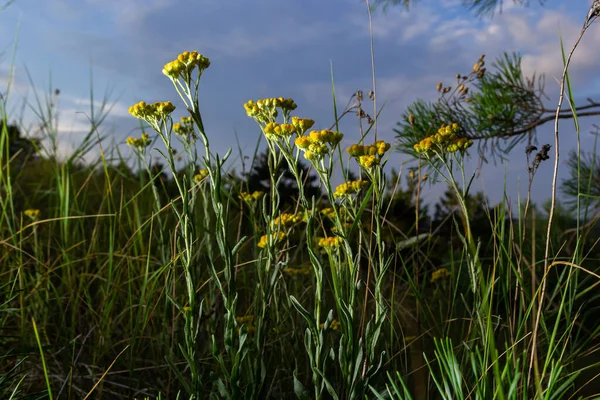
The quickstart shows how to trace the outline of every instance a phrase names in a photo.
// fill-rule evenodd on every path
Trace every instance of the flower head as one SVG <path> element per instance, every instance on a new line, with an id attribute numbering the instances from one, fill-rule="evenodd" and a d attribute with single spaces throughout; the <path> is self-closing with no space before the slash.
<path id="1" fill-rule="evenodd" d="M 343 137 L 341 133 L 328 130 L 312 130 L 309 135 L 297 137 L 295 141 L 296 146 L 303 152 L 306 159 L 310 161 L 317 161 L 321 159 L 336 147 Z"/>
<path id="2" fill-rule="evenodd" d="M 365 169 L 370 169 L 377 165 L 379 165 L 382 158 L 391 147 L 391 145 L 385 141 L 379 140 L 370 145 L 355 144 L 346 149 L 350 156 L 355 158 L 361 167 Z"/>
<path id="3" fill-rule="evenodd" d="M 297 133 L 300 135 L 302 135 L 309 129 L 314 125 L 315 121 L 311 119 L 302 118 L 296 117 L 298 116 L 293 116 L 292 119 L 292 123 L 296 129 Z"/>
<path id="4" fill-rule="evenodd" d="M 274 122 L 278 114 L 278 109 L 282 111 L 285 115 L 289 115 L 289 112 L 297 108 L 296 104 L 291 98 L 286 99 L 282 97 L 278 98 L 270 98 L 262 99 L 257 101 L 249 100 L 244 106 L 246 113 L 249 117 L 253 118 L 259 122 L 266 124 L 270 122 Z"/>
<path id="5" fill-rule="evenodd" d="M 342 198 L 348 196 L 359 194 L 363 189 L 369 186 L 369 182 L 364 180 L 359 180 L 357 181 L 349 181 L 345 183 L 341 184 L 337 186 L 334 193 L 334 197 L 338 198 Z"/>
<path id="6" fill-rule="evenodd" d="M 290 137 L 295 133 L 296 133 L 296 129 L 293 124 L 280 124 L 276 122 L 269 122 L 263 129 L 265 136 L 268 140 L 277 140 L 281 138 L 286 139 Z"/>
<path id="7" fill-rule="evenodd" d="M 320 238 L 318 241 L 318 246 L 319 246 L 327 250 L 337 249 L 342 243 L 342 238 L 335 236 L 334 237 Z"/>
<path id="8" fill-rule="evenodd" d="M 249 203 L 251 203 L 257 200 L 264 195 L 264 192 L 260 191 L 254 191 L 253 193 L 243 192 L 240 193 L 238 197 L 243 201 Z"/>
<path id="9" fill-rule="evenodd" d="M 451 124 L 453 125 L 443 126 L 438 130 L 436 134 L 425 138 L 414 145 L 415 151 L 420 154 L 429 155 L 436 153 L 440 154 L 457 152 L 458 151 L 463 152 L 473 144 L 473 141 L 464 137 L 458 137 L 457 133 L 460 129 L 459 125 L 455 123 Z"/>
<path id="10" fill-rule="evenodd" d="M 282 213 L 270 223 L 273 228 L 280 227 L 282 228 L 290 226 L 303 221 L 304 216 L 301 214 Z"/>
<path id="11" fill-rule="evenodd" d="M 175 110 L 175 106 L 170 101 L 164 102 L 157 102 L 153 104 L 147 104 L 142 101 L 130 107 L 128 111 L 134 117 L 147 121 L 150 125 L 155 126 L 160 122 L 168 118 L 171 113 Z"/>
<path id="12" fill-rule="evenodd" d="M 146 133 L 142 133 L 140 138 L 134 138 L 130 136 L 126 140 L 127 145 L 128 145 L 137 149 L 141 151 L 150 145 L 151 141 L 148 134 Z"/>
<path id="13" fill-rule="evenodd" d="M 440 268 L 436 270 L 431 274 L 431 281 L 432 283 L 440 279 L 443 279 L 451 276 L 450 272 L 445 268 Z"/>
<path id="14" fill-rule="evenodd" d="M 286 238 L 286 236 L 284 232 L 279 232 L 275 234 L 272 234 L 269 238 L 269 235 L 263 235 L 260 239 L 259 244 L 258 242 L 258 247 L 262 248 L 266 248 L 269 242 L 270 238 L 276 243 L 278 243 L 282 241 Z"/>
<path id="15" fill-rule="evenodd" d="M 165 65 L 162 71 L 164 75 L 168 76 L 171 80 L 176 80 L 181 77 L 188 78 L 196 67 L 201 75 L 203 71 L 210 66 L 210 60 L 196 51 L 188 52 L 186 51 L 178 55 L 176 59 L 166 64 Z"/>
<path id="16" fill-rule="evenodd" d="M 193 179 L 195 183 L 200 183 L 205 180 L 204 179 L 208 177 L 209 173 L 207 169 L 200 169 L 196 175 L 194 175 Z"/>
<path id="17" fill-rule="evenodd" d="M 38 209 L 27 209 L 23 211 L 24 215 L 32 219 L 33 220 L 37 220 L 39 216 L 40 212 L 40 210 Z"/>

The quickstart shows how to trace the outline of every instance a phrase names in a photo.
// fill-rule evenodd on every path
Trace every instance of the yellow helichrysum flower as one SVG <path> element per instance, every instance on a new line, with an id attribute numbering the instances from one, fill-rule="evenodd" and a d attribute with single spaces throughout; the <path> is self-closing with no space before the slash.
<path id="1" fill-rule="evenodd" d="M 312 142 L 311 143 L 311 138 L 308 136 L 303 136 L 296 138 L 295 141 L 294 141 L 297 147 L 303 150 L 307 150 Z"/>
<path id="2" fill-rule="evenodd" d="M 417 153 L 429 155 L 434 152 L 441 153 L 450 153 L 458 151 L 463 152 L 473 144 L 473 141 L 465 137 L 460 138 L 456 135 L 459 130 L 459 125 L 455 123 L 448 126 L 442 126 L 435 135 L 425 138 L 414 145 L 414 148 Z"/>
<path id="3" fill-rule="evenodd" d="M 240 324 L 252 323 L 254 320 L 254 315 L 245 315 L 247 316 L 236 317 L 236 321 Z"/>
<path id="4" fill-rule="evenodd" d="M 300 118 L 296 116 L 292 116 L 292 123 L 296 129 L 297 133 L 300 135 L 302 135 L 309 129 L 314 125 L 315 121 L 311 119 Z"/>
<path id="5" fill-rule="evenodd" d="M 329 207 L 328 207 L 321 210 L 321 214 L 327 218 L 331 220 L 333 220 L 336 216 L 335 210 L 333 208 Z M 337 189 L 336 187 L 336 191 L 337 193 Z M 334 195 L 335 197 L 335 194 Z"/>
<path id="6" fill-rule="evenodd" d="M 379 163 L 379 162 L 375 155 L 366 155 L 358 157 L 358 163 L 364 168 L 371 168 Z"/>
<path id="7" fill-rule="evenodd" d="M 337 319 L 333 319 L 330 324 L 329 327 L 331 329 L 336 331 L 339 330 L 339 326 L 340 326 L 339 322 Z M 322 328 L 324 328 L 325 323 L 320 324 L 321 329 Z"/>
<path id="8" fill-rule="evenodd" d="M 303 221 L 303 215 L 299 214 L 283 213 L 272 221 L 271 224 L 272 227 L 276 227 L 279 226 L 284 227 L 292 225 Z"/>
<path id="9" fill-rule="evenodd" d="M 159 121 L 166 119 L 175 109 L 175 107 L 170 101 L 164 102 L 157 102 L 153 104 L 147 104 L 142 101 L 130 107 L 128 111 L 133 116 L 137 118 L 142 119 L 153 125 Z"/>
<path id="10" fill-rule="evenodd" d="M 247 192 L 242 192 L 239 194 L 239 198 L 244 201 L 249 203 L 257 200 L 264 195 L 264 192 L 260 191 L 256 191 L 252 193 L 251 194 Z"/>
<path id="11" fill-rule="evenodd" d="M 330 145 L 332 147 L 336 146 L 340 142 L 343 137 L 343 135 L 339 133 L 328 130 L 322 130 L 318 131 L 316 130 L 312 130 L 309 135 L 313 143 L 321 143 Z"/>
<path id="12" fill-rule="evenodd" d="M 451 276 L 450 272 L 445 268 L 440 268 L 438 269 L 432 273 L 431 277 L 431 281 L 432 283 L 440 279 L 443 279 Z"/>
<path id="13" fill-rule="evenodd" d="M 244 104 L 244 107 L 248 116 L 251 117 L 260 122 L 266 123 L 274 121 L 278 114 L 277 109 L 279 108 L 286 115 L 297 107 L 296 103 L 291 99 L 286 99 L 282 97 L 277 98 L 268 98 L 255 101 L 251 100 Z"/>
<path id="14" fill-rule="evenodd" d="M 199 183 L 201 182 L 209 175 L 208 170 L 204 169 L 200 169 L 198 173 L 199 174 L 194 175 L 193 179 L 195 183 Z"/>
<path id="15" fill-rule="evenodd" d="M 318 245 L 326 249 L 334 249 L 338 248 L 341 244 L 342 243 L 342 239 L 341 238 L 336 236 L 336 237 L 319 238 Z"/>
<path id="16" fill-rule="evenodd" d="M 313 270 L 312 266 L 310 265 L 306 265 L 308 266 L 293 268 L 295 267 L 288 267 L 283 271 L 291 275 L 309 275 Z"/>
<path id="17" fill-rule="evenodd" d="M 357 159 L 358 162 L 363 168 L 368 169 L 380 164 L 381 159 L 390 148 L 390 144 L 384 141 L 377 141 L 371 145 L 365 145 L 355 144 L 346 149 L 349 155 Z"/>
<path id="18" fill-rule="evenodd" d="M 276 140 L 280 138 L 288 138 L 296 132 L 296 128 L 291 124 L 280 124 L 276 122 L 268 122 L 263 131 L 264 131 L 265 137 L 270 140 Z"/>
<path id="19" fill-rule="evenodd" d="M 141 150 L 150 145 L 151 141 L 148 134 L 146 133 L 142 133 L 140 138 L 134 138 L 130 136 L 126 140 L 127 145 L 134 147 L 140 150 Z"/>
<path id="20" fill-rule="evenodd" d="M 24 215 L 34 220 L 35 220 L 39 217 L 40 211 L 39 209 L 27 209 L 23 211 Z"/>
<path id="21" fill-rule="evenodd" d="M 269 239 L 268 235 L 263 235 L 260 239 L 258 245 L 258 247 L 262 248 L 266 248 L 268 244 Z M 273 236 L 272 237 L 275 243 L 278 243 L 284 240 L 286 237 L 285 233 L 281 232 L 276 233 L 278 234 L 273 234 Z"/>
<path id="22" fill-rule="evenodd" d="M 360 191 L 368 186 L 370 182 L 363 180 L 359 180 L 357 181 L 349 181 L 345 183 L 341 184 L 337 186 L 334 193 L 334 197 L 338 197 L 338 198 L 346 196 L 360 193 Z M 368 156 L 362 156 L 365 157 L 370 157 Z"/>
<path id="23" fill-rule="evenodd" d="M 178 55 L 176 59 L 166 64 L 161 72 L 173 80 L 179 79 L 179 77 L 187 75 L 189 77 L 192 71 L 196 68 L 198 68 L 200 75 L 207 68 L 210 66 L 210 60 L 196 51 L 188 52 L 186 51 Z"/>

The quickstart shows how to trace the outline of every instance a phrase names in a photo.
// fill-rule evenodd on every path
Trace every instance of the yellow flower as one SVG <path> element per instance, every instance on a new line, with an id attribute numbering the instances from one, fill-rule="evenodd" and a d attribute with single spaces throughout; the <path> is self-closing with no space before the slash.
<path id="1" fill-rule="evenodd" d="M 199 183 L 203 181 L 209 174 L 208 170 L 204 169 L 200 169 L 198 173 L 193 178 L 193 179 L 195 183 Z"/>
<path id="2" fill-rule="evenodd" d="M 39 209 L 28 209 L 23 211 L 24 215 L 34 220 L 35 220 L 39 217 L 40 211 Z"/>
<path id="3" fill-rule="evenodd" d="M 296 146 L 301 149 L 306 150 L 308 149 L 311 143 L 311 138 L 308 136 L 303 136 L 296 138 L 295 141 Z"/>
<path id="4" fill-rule="evenodd" d="M 147 104 L 142 101 L 128 108 L 128 110 L 131 115 L 139 119 L 142 119 L 148 122 L 152 125 L 159 121 L 166 119 L 175 109 L 175 107 L 170 101 L 164 102 L 157 102 L 153 104 Z"/>
<path id="5" fill-rule="evenodd" d="M 247 192 L 241 192 L 238 197 L 243 201 L 250 203 L 257 200 L 264 195 L 264 192 L 260 191 L 256 191 L 252 193 L 251 194 Z"/>
<path id="6" fill-rule="evenodd" d="M 296 116 L 292 116 L 292 123 L 296 129 L 299 134 L 302 135 L 309 129 L 314 125 L 315 121 L 311 119 L 300 118 Z"/>
<path id="7" fill-rule="evenodd" d="M 329 327 L 331 329 L 337 331 L 339 330 L 339 326 L 340 326 L 339 322 L 337 319 L 333 319 L 330 324 Z M 322 328 L 324 328 L 325 323 L 320 324 L 321 329 Z"/>
<path id="8" fill-rule="evenodd" d="M 175 80 L 181 77 L 189 77 L 192 71 L 198 67 L 200 75 L 207 68 L 210 66 L 210 60 L 196 51 L 188 52 L 186 51 L 178 55 L 176 59 L 166 64 L 161 72 L 170 78 L 170 79 Z"/>
<path id="9" fill-rule="evenodd" d="M 321 210 L 322 215 L 331 220 L 333 220 L 335 217 L 336 216 L 334 208 L 328 207 Z M 336 191 L 337 193 L 337 189 L 336 187 Z M 335 197 L 335 194 L 334 195 Z"/>
<path id="10" fill-rule="evenodd" d="M 345 183 L 341 184 L 337 186 L 334 193 L 334 197 L 340 198 L 342 197 L 360 193 L 362 189 L 366 188 L 369 184 L 369 182 L 364 180 L 359 180 L 357 181 L 349 181 Z M 372 157 L 370 156 L 361 156 L 364 157 Z"/>
<path id="11" fill-rule="evenodd" d="M 134 138 L 130 136 L 126 140 L 127 145 L 134 147 L 140 150 L 142 150 L 148 146 L 150 145 L 151 141 L 148 134 L 146 133 L 142 133 L 140 138 Z"/>
<path id="12" fill-rule="evenodd" d="M 330 145 L 331 147 L 335 147 L 339 143 L 343 137 L 342 133 L 335 132 L 328 130 L 322 130 L 318 131 L 314 130 L 309 133 L 310 138 L 313 143 L 321 143 Z"/>
<path id="13" fill-rule="evenodd" d="M 366 169 L 369 169 L 377 165 L 379 165 L 382 158 L 391 147 L 389 143 L 380 140 L 370 145 L 355 144 L 346 149 L 350 156 L 356 158 L 360 166 Z"/>
<path id="14" fill-rule="evenodd" d="M 365 155 L 359 157 L 358 160 L 359 165 L 360 165 L 365 168 L 371 168 L 379 163 L 377 158 L 373 155 Z"/>
<path id="15" fill-rule="evenodd" d="M 264 133 L 267 139 L 272 140 L 276 140 L 280 138 L 288 138 L 296 132 L 296 128 L 291 124 L 279 124 L 276 122 L 269 122 L 264 129 Z"/>
<path id="16" fill-rule="evenodd" d="M 431 281 L 432 283 L 440 279 L 446 278 L 451 276 L 450 272 L 445 268 L 440 268 L 438 269 L 432 273 L 431 277 Z"/>
<path id="17" fill-rule="evenodd" d="M 334 249 L 338 248 L 341 244 L 342 243 L 342 239 L 341 238 L 336 236 L 336 237 L 319 238 L 318 244 L 321 248 L 322 247 L 327 250 L 330 249 Z"/>
<path id="18" fill-rule="evenodd" d="M 276 233 L 278 234 L 274 234 L 273 233 L 272 238 L 275 243 L 278 243 L 284 240 L 286 237 L 285 233 L 281 232 Z M 262 248 L 266 248 L 268 244 L 269 240 L 269 236 L 267 235 L 263 235 L 260 239 L 258 245 L 258 247 Z"/>
<path id="19" fill-rule="evenodd" d="M 295 267 L 289 267 L 284 270 L 287 273 L 294 276 L 295 275 L 309 275 L 313 270 L 311 265 L 306 265 L 308 266 L 293 268 Z"/>
<path id="20" fill-rule="evenodd" d="M 268 98 L 255 101 L 250 100 L 244 104 L 244 107 L 248 116 L 253 118 L 259 122 L 265 123 L 274 122 L 274 121 L 278 114 L 277 109 L 281 109 L 287 116 L 290 110 L 294 110 L 297 106 L 292 99 L 286 99 L 282 97 L 278 98 Z"/>
<path id="21" fill-rule="evenodd" d="M 433 153 L 450 153 L 458 151 L 463 152 L 473 144 L 473 141 L 467 138 L 457 136 L 457 132 L 461 129 L 457 123 L 454 123 L 448 126 L 442 126 L 435 135 L 425 138 L 414 145 L 415 151 L 420 154 L 430 155 Z"/>
<path id="22" fill-rule="evenodd" d="M 284 227 L 292 225 L 303 221 L 303 215 L 299 214 L 284 213 L 271 222 L 271 226 L 274 228 L 279 226 Z"/>

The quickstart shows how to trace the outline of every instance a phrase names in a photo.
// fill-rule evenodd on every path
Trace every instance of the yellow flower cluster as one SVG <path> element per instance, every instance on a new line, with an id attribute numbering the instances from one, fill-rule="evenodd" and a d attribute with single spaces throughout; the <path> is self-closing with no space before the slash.
<path id="1" fill-rule="evenodd" d="M 133 116 L 137 118 L 145 120 L 151 124 L 155 123 L 157 121 L 165 119 L 169 115 L 175 110 L 175 106 L 169 101 L 165 102 L 157 102 L 153 104 L 147 104 L 142 101 L 130 107 L 128 111 Z"/>
<path id="2" fill-rule="evenodd" d="M 296 127 L 292 124 L 280 124 L 276 122 L 268 122 L 264 129 L 264 133 L 267 139 L 272 140 L 276 140 L 280 138 L 284 138 L 285 139 L 291 137 L 296 131 Z"/>
<path id="3" fill-rule="evenodd" d="M 146 133 L 142 133 L 140 138 L 134 138 L 130 136 L 126 140 L 127 145 L 137 148 L 137 149 L 141 150 L 150 145 L 151 141 L 148 134 Z"/>
<path id="4" fill-rule="evenodd" d="M 341 238 L 336 236 L 336 237 L 319 238 L 318 243 L 319 246 L 324 248 L 325 249 L 333 249 L 337 248 L 342 244 L 342 240 Z"/>
<path id="5" fill-rule="evenodd" d="M 244 104 L 244 107 L 248 116 L 262 120 L 262 117 L 277 117 L 276 109 L 279 108 L 283 111 L 290 111 L 296 109 L 297 107 L 296 103 L 290 98 L 286 99 L 282 97 L 277 98 L 268 98 L 256 101 L 250 100 Z"/>
<path id="6" fill-rule="evenodd" d="M 314 125 L 315 121 L 311 119 L 305 118 L 300 118 L 296 116 L 292 116 L 292 123 L 295 128 L 296 128 L 296 132 L 300 135 L 302 135 L 309 129 Z"/>
<path id="7" fill-rule="evenodd" d="M 264 192 L 260 191 L 254 191 L 253 193 L 243 192 L 240 193 L 238 197 L 243 201 L 250 203 L 257 200 L 264 195 Z"/>
<path id="8" fill-rule="evenodd" d="M 268 235 L 263 235 L 260 239 L 258 245 L 258 247 L 262 248 L 266 248 L 268 244 L 269 239 Z M 278 234 L 273 234 L 273 238 L 276 243 L 283 241 L 286 237 L 285 233 L 281 232 L 276 233 Z"/>
<path id="9" fill-rule="evenodd" d="M 175 133 L 177 135 L 186 137 L 194 132 L 193 120 L 194 119 L 190 116 L 186 117 L 182 117 L 180 118 L 180 122 L 175 123 L 173 126 L 173 130 Z"/>
<path id="10" fill-rule="evenodd" d="M 451 276 L 450 272 L 445 268 L 440 268 L 438 269 L 432 273 L 431 277 L 431 281 L 432 283 L 440 279 L 443 279 Z"/>
<path id="11" fill-rule="evenodd" d="M 279 226 L 284 227 L 292 225 L 303 221 L 304 217 L 303 213 L 294 214 L 288 213 L 284 213 L 271 222 L 271 227 L 277 227 Z"/>
<path id="12" fill-rule="evenodd" d="M 193 179 L 195 183 L 199 183 L 203 181 L 209 174 L 207 169 L 200 169 L 198 173 L 199 174 L 194 175 Z"/>
<path id="13" fill-rule="evenodd" d="M 288 267 L 283 271 L 287 273 L 294 276 L 295 275 L 307 275 L 311 274 L 312 270 L 313 270 L 311 265 L 306 265 L 308 266 L 293 268 L 295 267 Z"/>
<path id="14" fill-rule="evenodd" d="M 342 198 L 348 196 L 356 194 L 360 194 L 361 190 L 369 186 L 369 182 L 364 180 L 358 180 L 356 181 L 349 181 L 345 183 L 341 184 L 337 186 L 334 193 L 334 197 L 338 198 Z"/>
<path id="15" fill-rule="evenodd" d="M 329 327 L 331 329 L 337 331 L 339 330 L 339 326 L 340 326 L 339 322 L 337 319 L 333 319 L 330 324 Z M 324 324 L 320 324 L 321 329 L 322 328 L 324 328 Z"/>
<path id="16" fill-rule="evenodd" d="M 463 152 L 473 144 L 473 141 L 464 137 L 460 138 L 456 135 L 459 130 L 459 125 L 455 123 L 448 126 L 442 126 L 435 135 L 433 135 L 422 140 L 414 146 L 415 151 L 420 154 L 430 154 L 434 152 L 438 152 L 442 153 L 445 152 L 450 153 L 458 151 Z"/>
<path id="17" fill-rule="evenodd" d="M 321 210 L 321 214 L 327 218 L 331 220 L 335 219 L 336 215 L 334 209 L 330 207 L 328 207 Z"/>
<path id="18" fill-rule="evenodd" d="M 40 211 L 39 209 L 27 209 L 23 211 L 24 215 L 34 220 L 35 220 L 39 217 Z"/>
<path id="19" fill-rule="evenodd" d="M 332 149 L 342 140 L 343 136 L 341 133 L 328 130 L 312 130 L 308 136 L 300 136 L 295 139 L 295 143 L 298 148 L 304 151 L 304 155 L 307 160 L 311 160 L 318 161 L 325 155 L 329 153 L 330 148 Z"/>
<path id="20" fill-rule="evenodd" d="M 246 316 L 236 317 L 236 320 L 239 325 L 246 325 L 246 328 L 247 332 L 251 334 L 255 332 L 256 329 L 254 325 L 254 319 L 255 319 L 254 315 L 248 315 Z"/>
<path id="21" fill-rule="evenodd" d="M 380 140 L 370 145 L 365 145 L 355 144 L 349 147 L 347 151 L 352 157 L 356 158 L 361 167 L 368 169 L 380 164 L 381 159 L 390 148 L 392 146 L 384 141 Z"/>
<path id="22" fill-rule="evenodd" d="M 163 74 L 174 80 L 178 79 L 181 76 L 189 75 L 198 66 L 200 73 L 210 66 L 210 60 L 197 52 L 198 51 L 187 52 L 187 51 L 178 55 L 177 59 L 170 62 L 165 65 L 162 71 Z"/>

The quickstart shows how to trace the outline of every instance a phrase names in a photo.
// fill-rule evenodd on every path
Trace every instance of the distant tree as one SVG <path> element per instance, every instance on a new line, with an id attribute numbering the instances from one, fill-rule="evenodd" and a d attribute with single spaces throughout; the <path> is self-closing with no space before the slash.
<path id="1" fill-rule="evenodd" d="M 4 137 L 8 139 L 8 157 L 12 160 L 16 170 L 20 169 L 26 161 L 37 157 L 37 153 L 40 143 L 40 139 L 23 137 L 21 130 L 17 125 L 11 124 L 7 124 L 6 121 L 0 121 L 0 129 L 2 129 L 2 133 L 0 137 Z"/>

